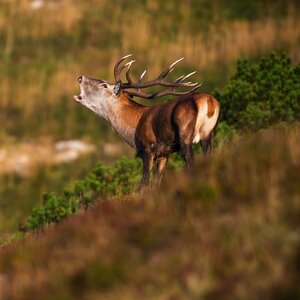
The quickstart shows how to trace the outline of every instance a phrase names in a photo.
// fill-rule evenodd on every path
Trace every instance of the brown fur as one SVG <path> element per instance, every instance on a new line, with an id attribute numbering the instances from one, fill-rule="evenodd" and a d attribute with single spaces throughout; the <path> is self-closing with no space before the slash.
<path id="1" fill-rule="evenodd" d="M 219 104 L 213 96 L 205 94 L 195 94 L 194 97 L 195 97 L 195 101 L 199 110 L 200 105 L 201 107 L 206 101 L 207 103 L 207 108 L 208 106 L 207 115 L 209 118 L 213 116 L 216 108 L 219 108 Z"/>
<path id="2" fill-rule="evenodd" d="M 122 104 L 119 113 L 119 117 L 125 120 L 127 126 L 134 127 L 136 127 L 138 123 L 141 118 L 141 116 L 145 111 L 149 109 L 149 107 L 146 107 L 137 103 L 129 98 L 123 94 L 118 95 L 118 101 Z"/>
<path id="3" fill-rule="evenodd" d="M 207 116 L 212 117 L 216 109 L 219 105 L 216 99 L 210 95 L 193 93 L 177 99 L 171 102 L 156 105 L 144 111 L 138 124 L 135 134 L 135 142 L 137 153 L 143 160 L 144 170 L 141 186 L 146 185 L 150 178 L 151 169 L 154 161 L 157 161 L 157 169 L 155 181 L 159 181 L 167 162 L 169 155 L 173 152 L 181 151 L 185 160 L 188 170 L 193 162 L 193 156 L 192 145 L 197 117 L 200 107 L 207 102 Z M 203 145 L 204 153 L 211 151 L 211 144 L 213 133 L 211 132 Z M 163 158 L 163 164 L 160 163 Z"/>
<path id="4" fill-rule="evenodd" d="M 212 96 L 208 96 L 207 102 L 208 108 L 207 116 L 210 117 L 212 117 L 214 113 L 215 110 L 214 99 Z"/>

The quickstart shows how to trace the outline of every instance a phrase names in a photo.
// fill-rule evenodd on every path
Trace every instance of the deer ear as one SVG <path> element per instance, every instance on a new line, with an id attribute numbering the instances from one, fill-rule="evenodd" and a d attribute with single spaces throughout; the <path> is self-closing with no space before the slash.
<path id="1" fill-rule="evenodd" d="M 115 95 L 118 95 L 119 94 L 121 90 L 122 83 L 119 79 L 115 85 L 114 89 L 113 90 Z"/>

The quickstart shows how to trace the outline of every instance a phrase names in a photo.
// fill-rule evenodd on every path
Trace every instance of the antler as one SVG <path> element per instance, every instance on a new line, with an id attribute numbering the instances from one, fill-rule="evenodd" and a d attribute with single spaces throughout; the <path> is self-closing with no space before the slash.
<path id="1" fill-rule="evenodd" d="M 156 98 L 165 95 L 184 95 L 192 92 L 198 89 L 202 84 L 195 83 L 191 82 L 185 82 L 186 79 L 196 73 L 195 71 L 187 75 L 181 76 L 172 82 L 168 82 L 163 79 L 174 70 L 174 66 L 179 62 L 183 60 L 184 58 L 179 59 L 170 65 L 164 70 L 162 71 L 156 79 L 146 82 L 141 82 L 146 72 L 146 70 L 142 73 L 137 83 L 134 83 L 131 78 L 129 73 L 131 67 L 135 60 L 132 60 L 120 68 L 119 67 L 122 61 L 131 56 L 131 54 L 120 59 L 116 64 L 114 68 L 114 73 L 116 82 L 120 80 L 120 75 L 122 70 L 127 67 L 126 75 L 127 83 L 122 83 L 122 90 L 123 92 L 134 96 L 138 96 L 143 98 L 150 99 Z M 144 93 L 139 89 L 146 88 L 157 85 L 164 86 L 169 88 L 163 91 L 150 94 Z M 193 87 L 192 89 L 185 92 L 179 92 L 175 89 L 179 87 Z M 137 90 L 131 90 L 135 88 Z"/>
<path id="2" fill-rule="evenodd" d="M 128 54 L 130 55 L 127 55 L 123 57 L 118 61 L 117 62 L 114 67 L 114 72 L 115 82 L 119 81 L 120 79 L 120 74 L 122 70 L 126 67 L 128 63 L 119 69 L 119 65 L 127 58 L 131 56 L 132 56 L 132 54 Z"/>

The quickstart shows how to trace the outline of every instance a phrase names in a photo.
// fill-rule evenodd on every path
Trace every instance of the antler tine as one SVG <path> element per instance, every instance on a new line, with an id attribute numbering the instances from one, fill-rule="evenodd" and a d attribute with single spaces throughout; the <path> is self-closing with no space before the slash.
<path id="1" fill-rule="evenodd" d="M 175 69 L 173 68 L 176 64 L 184 59 L 184 57 L 183 57 L 179 59 L 174 62 L 163 71 L 157 78 L 158 79 L 162 79 L 164 78 Z"/>
<path id="2" fill-rule="evenodd" d="M 177 78 L 174 82 L 175 83 L 181 83 L 185 84 L 182 86 L 195 86 L 199 83 L 194 83 L 190 81 L 189 82 L 185 82 L 183 81 L 197 72 L 195 71 L 192 72 L 186 75 L 183 75 Z"/>
<path id="3" fill-rule="evenodd" d="M 119 69 L 119 65 L 127 58 L 133 55 L 131 54 L 129 54 L 123 57 L 118 61 L 117 62 L 114 67 L 114 74 L 115 80 L 116 82 L 120 80 L 120 73 L 123 68 L 122 67 L 120 71 Z"/>
<path id="4" fill-rule="evenodd" d="M 184 59 L 184 57 L 183 57 L 179 59 L 174 62 L 170 65 L 170 68 L 173 68 L 176 64 Z"/>
<path id="5" fill-rule="evenodd" d="M 136 62 L 136 60 L 132 60 L 130 61 L 123 66 L 128 67 L 126 68 L 130 69 L 132 64 L 135 62 Z"/>
<path id="6" fill-rule="evenodd" d="M 118 77 L 116 81 L 116 83 L 119 79 L 120 81 L 120 75 L 123 69 L 125 69 L 126 67 L 128 68 L 128 63 L 122 66 L 118 69 Z M 132 79 L 131 79 L 127 69 L 126 74 L 126 78 L 129 84 L 132 84 L 133 83 Z M 133 62 L 135 61 L 130 61 Z M 129 68 L 130 70 L 130 65 Z"/>
<path id="7" fill-rule="evenodd" d="M 120 60 L 122 61 L 127 58 L 132 56 L 132 54 L 130 54 L 123 56 Z"/>
<path id="8" fill-rule="evenodd" d="M 179 77 L 173 82 L 181 82 L 181 80 L 186 76 L 184 75 L 183 75 Z"/>
<path id="9" fill-rule="evenodd" d="M 144 70 L 144 71 L 141 75 L 139 79 L 138 84 L 140 84 L 143 78 L 147 71 L 148 70 Z"/>
<path id="10" fill-rule="evenodd" d="M 132 60 L 126 64 L 125 63 L 125 67 L 127 67 L 126 76 L 126 78 L 129 84 L 132 84 L 133 82 L 129 74 L 130 69 L 132 65 L 136 60 Z"/>
<path id="11" fill-rule="evenodd" d="M 126 68 L 126 65 L 121 66 L 118 70 L 118 73 L 121 74 L 122 70 Z"/>
<path id="12" fill-rule="evenodd" d="M 188 78 L 196 73 L 198 71 L 194 71 L 184 76 L 181 81 L 182 82 Z"/>

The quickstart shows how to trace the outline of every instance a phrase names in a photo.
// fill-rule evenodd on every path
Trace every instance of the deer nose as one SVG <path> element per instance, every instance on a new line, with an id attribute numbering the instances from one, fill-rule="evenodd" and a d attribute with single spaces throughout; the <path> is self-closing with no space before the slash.
<path id="1" fill-rule="evenodd" d="M 82 81 L 82 77 L 81 75 L 78 79 L 78 82 L 81 83 Z"/>

